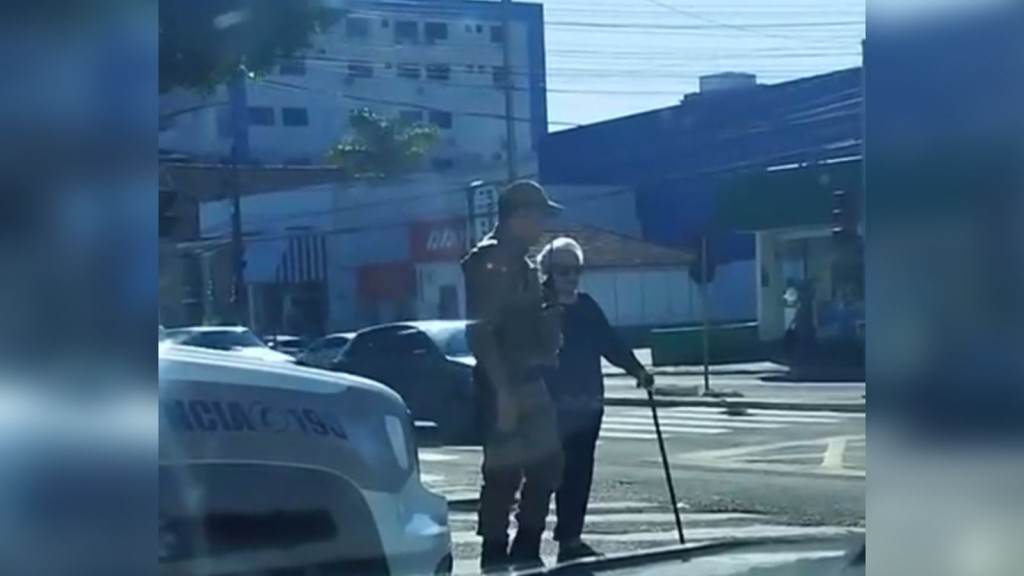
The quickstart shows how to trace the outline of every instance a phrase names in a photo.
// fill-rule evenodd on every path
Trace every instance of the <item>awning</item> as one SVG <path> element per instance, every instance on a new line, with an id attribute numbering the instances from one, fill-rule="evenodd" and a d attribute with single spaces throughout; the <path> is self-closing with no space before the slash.
<path id="1" fill-rule="evenodd" d="M 715 219 L 720 227 L 739 231 L 752 231 L 832 225 L 833 193 L 838 190 L 861 190 L 863 165 L 859 158 L 842 162 L 808 165 L 736 176 L 720 183 L 715 195 Z"/>

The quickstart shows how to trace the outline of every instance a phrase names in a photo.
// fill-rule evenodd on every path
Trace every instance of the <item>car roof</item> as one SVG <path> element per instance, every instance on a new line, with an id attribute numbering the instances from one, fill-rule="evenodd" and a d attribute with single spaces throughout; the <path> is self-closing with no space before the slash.
<path id="1" fill-rule="evenodd" d="M 356 334 L 387 328 L 413 328 L 428 332 L 447 329 L 463 327 L 470 321 L 466 320 L 418 320 L 414 321 L 395 322 L 372 326 L 361 330 Z"/>
<path id="2" fill-rule="evenodd" d="M 343 387 L 355 387 L 381 394 L 401 403 L 401 397 L 389 388 L 374 381 L 347 373 L 331 372 L 285 363 L 268 362 L 244 357 L 232 353 L 167 343 L 162 343 L 159 348 L 160 380 L 182 380 L 195 379 L 205 381 L 213 380 L 242 385 L 326 393 L 338 392 Z"/>

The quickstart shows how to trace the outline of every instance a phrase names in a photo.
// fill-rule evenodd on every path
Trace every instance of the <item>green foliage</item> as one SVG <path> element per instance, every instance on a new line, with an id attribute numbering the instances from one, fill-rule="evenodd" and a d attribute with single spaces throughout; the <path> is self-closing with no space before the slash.
<path id="1" fill-rule="evenodd" d="M 421 122 L 409 124 L 380 116 L 368 108 L 352 110 L 350 117 L 352 133 L 328 152 L 328 161 L 342 169 L 349 178 L 380 179 L 416 172 L 435 146 L 439 138 L 437 128 L 430 124 Z"/>
<path id="2" fill-rule="evenodd" d="M 289 57 L 309 47 L 312 36 L 327 29 L 341 17 L 340 11 L 324 7 L 321 0 L 159 0 L 159 68 L 161 93 L 177 88 L 191 89 L 208 93 L 228 80 L 242 68 L 254 76 L 266 73 L 282 58 Z"/>

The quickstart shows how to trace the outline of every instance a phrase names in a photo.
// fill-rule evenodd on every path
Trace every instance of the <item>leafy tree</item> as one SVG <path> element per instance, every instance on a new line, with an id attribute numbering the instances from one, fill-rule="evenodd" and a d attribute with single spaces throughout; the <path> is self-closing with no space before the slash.
<path id="1" fill-rule="evenodd" d="M 312 36 L 326 30 L 340 18 L 342 12 L 324 6 L 321 0 L 159 0 L 159 68 L 161 93 L 177 88 L 191 89 L 207 93 L 229 80 L 242 69 L 254 76 L 267 72 L 282 58 L 287 58 L 309 47 Z"/>
<path id="2" fill-rule="evenodd" d="M 410 124 L 381 116 L 368 108 L 353 110 L 350 116 L 351 134 L 328 152 L 329 161 L 340 168 L 351 178 L 386 178 L 410 173 L 418 170 L 438 141 L 438 129 L 431 124 L 419 122 Z"/>

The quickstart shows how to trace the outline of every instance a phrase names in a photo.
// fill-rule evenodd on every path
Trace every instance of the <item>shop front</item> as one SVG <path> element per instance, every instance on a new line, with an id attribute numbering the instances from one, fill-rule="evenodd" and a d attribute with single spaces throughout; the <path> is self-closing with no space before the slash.
<path id="1" fill-rule="evenodd" d="M 754 235 L 756 240 L 757 304 L 758 336 L 763 343 L 784 345 L 790 352 L 860 342 L 863 337 L 863 225 L 859 216 L 861 163 L 858 158 L 775 170 L 730 181 L 720 191 L 718 215 L 724 224 Z"/>
<path id="2" fill-rule="evenodd" d="M 416 278 L 416 303 L 417 317 L 423 319 L 452 319 L 464 317 L 464 285 L 460 262 L 467 250 L 466 237 L 467 227 L 465 217 L 441 220 L 419 221 L 411 223 L 409 231 L 409 252 Z"/>

